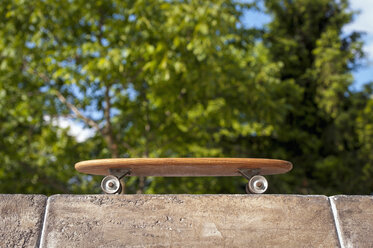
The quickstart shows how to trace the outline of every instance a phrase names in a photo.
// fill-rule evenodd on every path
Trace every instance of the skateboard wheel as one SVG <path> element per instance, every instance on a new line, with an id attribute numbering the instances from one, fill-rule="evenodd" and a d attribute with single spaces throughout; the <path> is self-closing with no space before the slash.
<path id="1" fill-rule="evenodd" d="M 119 179 L 116 177 L 112 175 L 109 175 L 104 178 L 103 179 L 101 183 L 101 187 L 104 192 L 108 194 L 112 194 L 119 193 L 121 189 L 121 185 Z"/>
<path id="2" fill-rule="evenodd" d="M 265 177 L 258 175 L 254 176 L 249 180 L 249 181 L 246 186 L 246 192 L 249 193 L 260 194 L 264 193 L 267 190 L 268 186 L 268 182 Z"/>

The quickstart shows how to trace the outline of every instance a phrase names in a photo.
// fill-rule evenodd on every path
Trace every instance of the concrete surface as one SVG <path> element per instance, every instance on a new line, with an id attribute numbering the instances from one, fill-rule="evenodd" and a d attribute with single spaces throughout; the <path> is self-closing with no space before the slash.
<path id="1" fill-rule="evenodd" d="M 41 247 L 215 247 L 338 247 L 338 240 L 328 197 L 323 196 L 265 195 L 116 195 L 112 196 L 104 195 L 55 195 L 48 199 L 47 213 Z"/>
<path id="2" fill-rule="evenodd" d="M 1 215 L 0 222 L 0 247 L 38 247 L 41 232 L 47 197 L 40 195 L 6 195 L 0 194 L 0 211 Z"/>
<path id="3" fill-rule="evenodd" d="M 335 196 L 329 197 L 319 196 L 279 195 L 55 195 L 48 198 L 41 195 L 0 195 L 0 248 L 7 247 L 343 247 L 373 247 L 373 196 Z"/>
<path id="4" fill-rule="evenodd" d="M 340 228 L 340 232 L 342 247 L 373 247 L 373 196 L 332 196 L 331 199 L 333 205 L 334 203 L 337 211 L 337 216 Z"/>

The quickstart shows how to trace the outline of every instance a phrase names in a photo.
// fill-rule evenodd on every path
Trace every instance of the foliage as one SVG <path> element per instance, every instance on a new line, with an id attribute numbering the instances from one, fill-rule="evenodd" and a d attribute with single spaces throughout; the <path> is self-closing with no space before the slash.
<path id="1" fill-rule="evenodd" d="M 372 185 L 368 180 L 372 175 L 372 165 L 368 155 L 362 153 L 362 146 L 372 142 L 368 135 L 365 140 L 361 140 L 361 110 L 366 109 L 372 92 L 354 92 L 350 90 L 353 79 L 350 71 L 356 67 L 358 60 L 362 55 L 360 33 L 342 34 L 342 27 L 352 21 L 353 13 L 348 11 L 348 2 L 323 0 L 311 1 L 306 0 L 292 1 L 267 1 L 267 10 L 274 16 L 273 20 L 269 25 L 269 32 L 264 36 L 265 42 L 269 48 L 274 61 L 281 61 L 284 65 L 281 74 L 281 80 L 292 80 L 301 88 L 302 97 L 297 99 L 290 97 L 291 104 L 298 107 L 293 109 L 288 113 L 284 125 L 278 126 L 278 134 L 276 138 L 277 149 L 271 144 L 273 152 L 280 150 L 285 158 L 292 160 L 296 164 L 291 181 L 294 185 L 292 192 L 333 194 L 344 193 L 351 194 L 372 192 Z M 369 120 L 364 118 L 367 124 Z"/>
<path id="2" fill-rule="evenodd" d="M 294 172 L 271 178 L 272 192 L 331 193 L 367 193 L 373 186 L 369 181 L 372 171 L 372 119 L 371 87 L 361 92 L 352 92 L 348 89 L 352 82 L 351 70 L 362 54 L 359 34 L 355 33 L 343 38 L 341 28 L 352 20 L 345 1 L 304 0 L 292 1 L 266 1 L 267 11 L 273 15 L 273 20 L 265 30 L 250 29 L 241 23 L 242 13 L 256 6 L 233 1 L 141 1 L 88 1 L 80 0 L 46 1 L 38 0 L 30 2 L 8 0 L 0 2 L 0 134 L 0 157 L 3 162 L 0 171 L 0 191 L 42 193 L 97 192 L 100 178 L 81 175 L 74 171 L 73 164 L 79 160 L 110 157 L 269 157 L 286 159 L 294 162 Z M 229 178 L 130 178 L 127 183 L 127 192 L 167 193 L 228 193 L 243 192 L 245 180 Z M 94 131 L 94 135 L 83 142 L 79 142 L 57 123 L 62 120 L 74 120 Z"/>

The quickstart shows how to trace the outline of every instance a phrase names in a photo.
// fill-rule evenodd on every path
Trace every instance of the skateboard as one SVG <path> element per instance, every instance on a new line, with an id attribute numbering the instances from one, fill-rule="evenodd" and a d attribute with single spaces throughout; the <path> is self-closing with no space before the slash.
<path id="1" fill-rule="evenodd" d="M 281 174 L 292 170 L 292 163 L 283 160 L 271 159 L 247 158 L 115 158 L 113 159 L 102 159 L 82 161 L 75 164 L 75 169 L 82 173 L 97 175 L 105 175 L 101 183 L 101 187 L 104 192 L 108 194 L 116 194 L 121 192 L 122 188 L 120 179 L 126 176 L 142 176 L 181 177 L 224 176 L 244 176 L 249 181 L 246 185 L 246 193 L 262 194 L 268 189 L 268 182 L 263 175 Z"/>

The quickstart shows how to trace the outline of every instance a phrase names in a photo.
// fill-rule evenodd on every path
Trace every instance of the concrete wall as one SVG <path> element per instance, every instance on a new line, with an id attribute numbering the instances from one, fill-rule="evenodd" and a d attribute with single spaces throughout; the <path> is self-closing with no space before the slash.
<path id="1" fill-rule="evenodd" d="M 373 243 L 373 196 L 335 196 L 331 197 L 319 196 L 283 195 L 55 195 L 48 198 L 41 195 L 0 195 L 0 247 L 274 247 L 371 247 Z"/>

